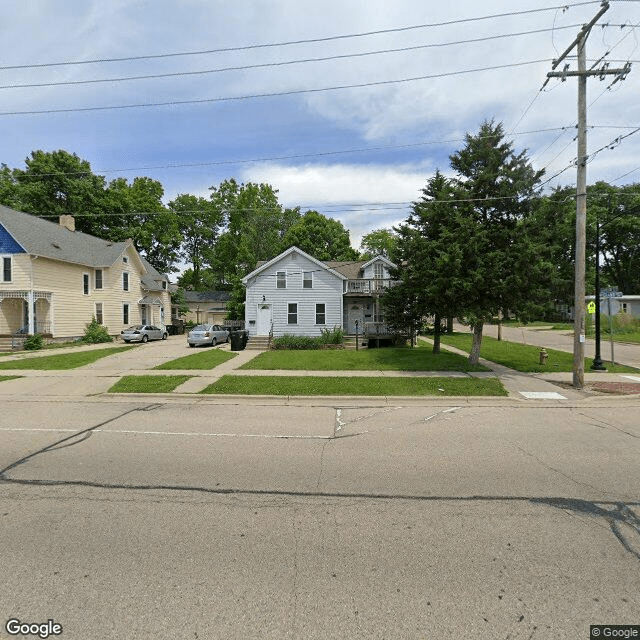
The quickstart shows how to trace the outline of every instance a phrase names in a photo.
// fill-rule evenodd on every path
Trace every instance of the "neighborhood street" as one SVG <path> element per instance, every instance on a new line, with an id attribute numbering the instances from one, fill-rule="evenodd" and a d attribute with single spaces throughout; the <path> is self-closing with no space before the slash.
<path id="1" fill-rule="evenodd" d="M 639 397 L 598 396 L 559 401 L 517 398 L 309 399 L 148 397 L 62 394 L 62 376 L 50 395 L 5 395 L 0 423 L 1 521 L 0 611 L 6 620 L 60 623 L 63 639 L 310 638 L 443 638 L 475 637 L 522 639 L 588 638 L 590 623 L 638 624 L 640 605 L 640 430 L 637 419 Z M 138 367 L 142 358 L 157 359 L 162 342 L 136 350 Z M 83 385 L 78 375 L 66 382 Z"/>

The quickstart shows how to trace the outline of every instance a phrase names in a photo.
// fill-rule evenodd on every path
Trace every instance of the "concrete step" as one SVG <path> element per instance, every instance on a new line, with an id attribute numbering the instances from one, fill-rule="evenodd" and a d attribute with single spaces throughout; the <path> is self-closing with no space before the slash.
<path id="1" fill-rule="evenodd" d="M 245 348 L 248 350 L 268 350 L 270 346 L 270 340 L 268 336 L 253 336 L 249 338 L 249 339 Z"/>

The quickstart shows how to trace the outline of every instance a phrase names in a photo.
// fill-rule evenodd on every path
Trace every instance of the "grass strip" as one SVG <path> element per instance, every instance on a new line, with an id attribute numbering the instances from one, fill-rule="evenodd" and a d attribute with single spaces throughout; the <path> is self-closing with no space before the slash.
<path id="1" fill-rule="evenodd" d="M 16 379 L 23 377 L 23 376 L 14 375 L 2 376 L 0 374 L 0 382 L 5 381 Z"/>
<path id="2" fill-rule="evenodd" d="M 539 358 L 541 347 L 494 339 L 488 336 L 483 336 L 481 347 L 481 357 L 491 361 L 521 372 L 573 372 L 573 353 L 546 348 L 548 358 L 546 365 L 540 365 Z M 469 353 L 472 345 L 472 335 L 464 333 L 454 333 L 441 336 L 442 343 L 456 347 Z M 607 371 L 617 373 L 638 371 L 636 369 L 622 365 L 612 365 L 606 363 Z M 585 358 L 585 373 L 590 370 L 593 358 Z"/>
<path id="3" fill-rule="evenodd" d="M 241 369 L 256 370 L 288 370 L 333 371 L 349 370 L 358 371 L 384 370 L 405 371 L 489 371 L 484 365 L 470 366 L 465 357 L 444 351 L 439 354 L 433 354 L 430 346 L 423 345 L 413 348 L 390 348 L 351 350 L 277 350 L 264 352 L 240 367 Z"/>
<path id="4" fill-rule="evenodd" d="M 59 354 L 44 356 L 37 356 L 25 357 L 18 360 L 0 362 L 0 369 L 44 370 L 66 370 L 81 367 L 94 362 L 100 359 L 135 347 L 127 346 L 122 347 L 116 347 Z"/>
<path id="5" fill-rule="evenodd" d="M 238 354 L 218 349 L 208 349 L 201 352 L 178 358 L 154 367 L 154 369 L 163 370 L 209 370 L 214 368 L 220 364 L 234 358 Z"/>
<path id="6" fill-rule="evenodd" d="M 176 388 L 191 378 L 191 376 L 184 375 L 166 376 L 157 376 L 150 375 L 146 376 L 124 376 L 109 389 L 107 393 L 166 393 L 174 391 Z"/>
<path id="7" fill-rule="evenodd" d="M 241 376 L 225 375 L 218 381 L 210 385 L 199 393 L 206 394 L 221 394 L 295 396 L 465 396 L 504 396 L 509 395 L 497 378 L 459 378 L 437 377 L 404 378 L 370 377 L 277 376 Z"/>

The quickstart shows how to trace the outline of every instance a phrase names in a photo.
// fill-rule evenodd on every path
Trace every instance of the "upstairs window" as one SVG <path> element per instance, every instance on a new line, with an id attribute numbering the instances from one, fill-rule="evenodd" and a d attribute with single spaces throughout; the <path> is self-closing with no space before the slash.
<path id="1" fill-rule="evenodd" d="M 89 295 L 90 281 L 89 275 L 90 274 L 87 273 L 83 274 L 83 294 L 85 295 Z"/>
<path id="2" fill-rule="evenodd" d="M 103 287 L 103 270 L 101 269 L 96 269 L 95 272 L 95 281 L 94 288 L 97 290 L 101 290 Z"/>
<path id="3" fill-rule="evenodd" d="M 129 273 L 127 272 L 123 272 L 122 277 L 122 283 L 123 291 L 129 291 Z"/>
<path id="4" fill-rule="evenodd" d="M 2 262 L 2 282 L 12 282 L 12 261 L 11 257 L 3 257 Z"/>
<path id="5" fill-rule="evenodd" d="M 286 272 L 284 271 L 278 271 L 276 275 L 277 281 L 276 279 L 278 289 L 285 289 L 286 287 Z"/>
<path id="6" fill-rule="evenodd" d="M 313 288 L 313 272 L 310 272 L 307 271 L 303 272 L 303 288 L 305 289 L 309 289 Z"/>
<path id="7" fill-rule="evenodd" d="M 374 279 L 383 279 L 384 277 L 384 272 L 383 265 L 381 262 L 377 262 L 373 264 L 374 268 Z"/>

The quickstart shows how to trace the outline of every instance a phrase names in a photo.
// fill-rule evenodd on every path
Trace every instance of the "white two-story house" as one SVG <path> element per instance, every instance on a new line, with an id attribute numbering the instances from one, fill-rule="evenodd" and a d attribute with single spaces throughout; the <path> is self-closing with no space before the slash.
<path id="1" fill-rule="evenodd" d="M 245 322 L 250 335 L 279 337 L 285 334 L 292 335 L 319 336 L 323 329 L 342 328 L 347 335 L 386 335 L 386 329 L 379 298 L 384 289 L 393 284 L 388 270 L 396 265 L 383 256 L 378 256 L 368 261 L 319 261 L 297 247 L 291 247 L 271 260 L 260 264 L 242 280 L 246 287 Z"/>

